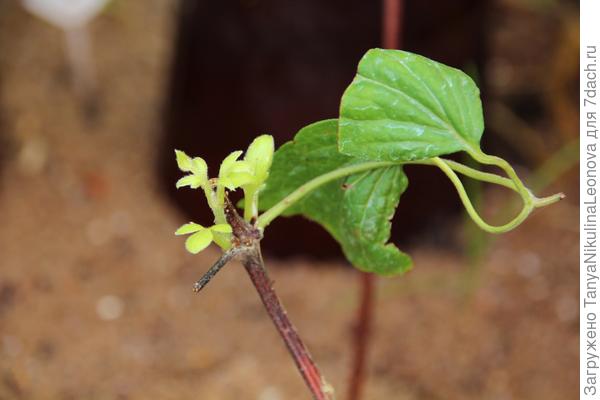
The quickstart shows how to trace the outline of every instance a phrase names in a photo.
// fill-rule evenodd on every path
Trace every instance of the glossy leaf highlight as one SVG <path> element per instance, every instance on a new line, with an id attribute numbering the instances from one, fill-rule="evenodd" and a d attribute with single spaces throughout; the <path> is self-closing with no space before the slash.
<path id="1" fill-rule="evenodd" d="M 356 77 L 344 93 L 341 102 L 339 128 L 339 149 L 342 153 L 370 160 L 387 161 L 405 161 L 429 158 L 459 151 L 476 151 L 484 128 L 482 111 L 478 88 L 469 76 L 459 70 L 409 52 L 394 50 L 372 49 L 361 59 Z"/>

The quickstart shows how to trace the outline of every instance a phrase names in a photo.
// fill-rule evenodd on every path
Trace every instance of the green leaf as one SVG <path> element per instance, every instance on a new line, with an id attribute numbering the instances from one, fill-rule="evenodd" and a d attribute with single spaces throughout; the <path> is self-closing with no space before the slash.
<path id="1" fill-rule="evenodd" d="M 478 149 L 484 126 L 479 90 L 470 77 L 461 71 L 412 53 L 395 50 L 372 49 L 368 51 L 359 63 L 357 75 L 345 92 L 341 100 L 339 127 L 339 149 L 342 153 L 374 161 L 403 161 L 429 158 L 464 150 Z"/>
<path id="2" fill-rule="evenodd" d="M 244 151 L 235 151 L 231 153 L 222 161 L 219 172 L 219 177 L 221 177 L 227 175 L 232 167 L 236 164 L 236 160 L 240 157 L 243 152 Z"/>
<path id="3" fill-rule="evenodd" d="M 231 190 L 234 190 L 243 185 L 253 182 L 255 178 L 254 177 L 252 165 L 246 161 L 242 160 L 238 161 L 237 160 L 242 153 L 242 151 L 234 151 L 224 159 L 220 167 L 218 184 L 219 184 Z"/>
<path id="4" fill-rule="evenodd" d="M 192 167 L 192 161 L 190 157 L 184 152 L 179 150 L 175 150 L 177 164 L 180 170 L 186 172 L 190 171 Z"/>
<path id="5" fill-rule="evenodd" d="M 231 246 L 232 227 L 226 223 L 221 224 L 216 224 L 209 228 L 213 233 L 213 238 L 214 242 L 218 245 L 224 250 L 228 250 Z"/>
<path id="6" fill-rule="evenodd" d="M 185 244 L 187 250 L 192 254 L 196 254 L 208 247 L 212 241 L 213 237 L 211 230 L 207 229 L 203 229 L 191 235 L 186 241 Z"/>
<path id="7" fill-rule="evenodd" d="M 400 196 L 406 189 L 408 185 L 408 179 L 399 166 L 394 166 L 369 171 L 364 173 L 351 176 L 346 180 L 343 201 L 344 207 L 340 208 L 341 227 L 344 231 L 345 244 L 344 248 L 350 248 L 353 254 L 351 262 L 364 269 L 382 274 L 389 274 L 397 272 L 399 268 L 405 269 L 410 266 L 410 259 L 406 254 L 402 253 L 392 244 L 386 244 L 390 237 L 391 225 L 390 221 L 399 202 Z"/>
<path id="8" fill-rule="evenodd" d="M 267 179 L 270 167 L 272 163 L 274 148 L 274 141 L 272 136 L 268 135 L 262 135 L 254 139 L 254 140 L 249 146 L 244 159 L 246 161 L 252 166 L 254 172 L 255 180 L 252 185 L 259 186 Z"/>
<path id="9" fill-rule="evenodd" d="M 206 228 L 196 223 L 190 222 L 183 225 L 179 228 L 177 230 L 174 235 L 183 235 L 193 233 Z"/>
<path id="10" fill-rule="evenodd" d="M 218 183 L 223 186 L 230 190 L 234 190 L 239 187 L 247 184 L 253 181 L 254 177 L 251 173 L 245 172 L 239 172 L 235 173 L 232 173 L 226 176 L 219 179 Z"/>
<path id="11" fill-rule="evenodd" d="M 180 178 L 176 183 L 176 188 L 180 188 L 182 187 L 189 186 L 190 188 L 195 189 L 201 186 L 205 181 L 203 178 L 197 175 L 187 175 L 187 176 Z"/>
<path id="12" fill-rule="evenodd" d="M 207 171 L 208 168 L 206 163 L 203 159 L 199 157 L 196 157 L 191 160 L 191 169 L 190 169 L 193 174 L 199 176 L 205 180 L 208 180 Z"/>
<path id="13" fill-rule="evenodd" d="M 215 232 L 213 229 L 213 239 L 216 244 L 224 250 L 228 250 L 231 246 L 231 237 L 232 237 L 231 233 L 227 233 Z"/>
<path id="14" fill-rule="evenodd" d="M 223 224 L 217 224 L 209 228 L 214 232 L 225 233 L 232 233 L 232 228 L 229 224 L 225 223 Z"/>
<path id="15" fill-rule="evenodd" d="M 410 267 L 411 263 L 409 256 L 401 252 L 392 244 L 386 244 L 390 234 L 390 219 L 393 215 L 401 194 L 407 186 L 407 180 L 400 166 L 392 166 L 342 178 L 324 185 L 304 197 L 286 211 L 284 215 L 302 215 L 317 222 L 327 229 L 340 244 L 345 255 L 354 266 L 362 270 L 386 275 L 404 272 Z M 362 162 L 359 159 L 341 154 L 337 150 L 336 136 L 337 120 L 327 120 L 310 125 L 300 130 L 293 141 L 283 145 L 275 154 L 270 174 L 260 198 L 261 209 L 268 209 L 303 184 L 318 176 L 348 165 Z"/>

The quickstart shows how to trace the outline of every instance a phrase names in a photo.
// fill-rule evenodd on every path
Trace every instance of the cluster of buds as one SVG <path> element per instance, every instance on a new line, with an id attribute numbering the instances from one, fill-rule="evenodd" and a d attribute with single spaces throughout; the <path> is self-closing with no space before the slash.
<path id="1" fill-rule="evenodd" d="M 191 234 L 186 241 L 186 249 L 194 255 L 210 245 L 213 241 L 224 250 L 231 248 L 231 240 L 232 228 L 227 223 L 224 210 L 226 190 L 233 191 L 240 188 L 244 191 L 244 218 L 250 222 L 257 217 L 258 209 L 258 194 L 268 177 L 273 158 L 274 148 L 273 136 L 267 135 L 261 135 L 254 140 L 247 149 L 245 156 L 241 159 L 242 151 L 234 151 L 223 160 L 220 166 L 218 177 L 209 179 L 208 174 L 208 168 L 206 162 L 200 157 L 191 157 L 179 150 L 175 150 L 177 163 L 180 170 L 188 174 L 177 181 L 176 188 L 189 187 L 193 189 L 203 188 L 208 204 L 214 215 L 214 225 L 210 227 L 204 227 L 199 224 L 192 222 L 183 225 L 176 231 L 176 235 Z"/>

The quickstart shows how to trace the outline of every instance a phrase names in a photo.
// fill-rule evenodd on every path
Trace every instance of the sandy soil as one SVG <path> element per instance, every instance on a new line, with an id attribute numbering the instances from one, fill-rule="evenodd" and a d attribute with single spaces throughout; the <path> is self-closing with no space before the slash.
<path id="1" fill-rule="evenodd" d="M 191 292 L 191 285 L 217 256 L 213 249 L 195 257 L 185 253 L 182 240 L 171 235 L 183 219 L 158 191 L 154 164 L 162 96 L 174 13 L 172 1 L 119 1 L 93 25 L 103 112 L 93 125 L 86 122 L 65 76 L 60 32 L 8 4 L 0 6 L 1 84 L 0 110 L 9 144 L 0 186 L 0 399 L 306 399 L 310 398 L 239 264 L 229 265 L 199 297 Z M 524 226 L 493 241 L 474 274 L 470 274 L 464 257 L 430 248 L 414 248 L 415 269 L 402 278 L 378 280 L 377 316 L 365 399 L 565 400 L 575 398 L 577 390 L 578 324 L 577 205 L 576 184 L 561 182 L 570 198 L 561 204 L 534 215 Z M 357 301 L 357 273 L 343 264 L 266 259 L 276 286 L 291 316 L 329 381 L 343 394 L 349 369 L 352 323 Z"/>

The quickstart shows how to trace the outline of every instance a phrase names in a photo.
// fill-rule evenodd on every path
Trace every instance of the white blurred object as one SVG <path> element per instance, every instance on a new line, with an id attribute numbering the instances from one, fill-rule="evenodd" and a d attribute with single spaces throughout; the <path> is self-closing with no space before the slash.
<path id="1" fill-rule="evenodd" d="M 106 5 L 109 0 L 22 0 L 25 8 L 33 14 L 65 30 L 69 30 L 78 27 L 82 27 L 99 14 Z"/>
<path id="2" fill-rule="evenodd" d="M 124 303 L 122 299 L 114 295 L 107 295 L 102 297 L 97 301 L 96 306 L 96 311 L 99 318 L 107 321 L 111 320 L 115 320 L 121 317 L 123 313 L 124 309 Z"/>
<path id="3" fill-rule="evenodd" d="M 92 52 L 88 29 L 88 23 L 100 13 L 110 0 L 22 0 L 23 6 L 31 13 L 64 31 L 66 44 L 66 53 L 73 77 L 73 82 L 76 93 L 85 103 L 95 103 L 96 81 Z"/>
<path id="4" fill-rule="evenodd" d="M 41 173 L 46 165 L 48 157 L 48 147 L 46 142 L 43 137 L 35 136 L 24 141 L 18 154 L 18 164 L 21 171 L 29 175 L 36 175 Z"/>

